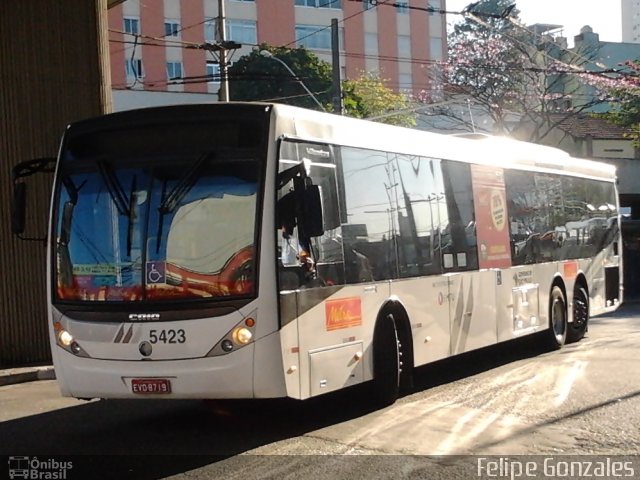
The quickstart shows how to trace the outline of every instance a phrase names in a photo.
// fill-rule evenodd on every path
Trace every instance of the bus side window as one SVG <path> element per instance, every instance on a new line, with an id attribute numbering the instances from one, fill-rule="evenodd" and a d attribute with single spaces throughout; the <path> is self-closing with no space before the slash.
<path id="1" fill-rule="evenodd" d="M 513 265 L 531 264 L 538 261 L 539 254 L 538 235 L 536 220 L 537 214 L 536 203 L 533 198 L 536 194 L 533 173 L 505 170 L 505 183 L 507 198 L 507 207 L 509 215 L 510 238 L 512 259 Z"/>
<path id="2" fill-rule="evenodd" d="M 442 232 L 441 241 L 443 256 L 443 264 L 445 269 L 459 270 L 473 270 L 478 268 L 478 259 L 474 204 L 470 165 L 468 164 L 450 161 L 441 161 L 448 216 L 448 223 Z"/>
<path id="3" fill-rule="evenodd" d="M 335 155 L 333 147 L 327 145 L 284 140 L 281 144 L 279 171 L 284 171 L 298 163 L 304 163 L 307 175 L 313 184 L 318 187 L 323 216 L 323 234 L 306 239 L 300 238 L 295 216 L 300 207 L 296 205 L 296 196 L 293 192 L 293 182 L 291 181 L 279 190 L 276 211 L 276 218 L 279 243 L 280 287 L 283 291 L 329 285 L 339 285 L 344 283 L 344 265 L 342 241 L 338 209 L 336 178 Z"/>
<path id="4" fill-rule="evenodd" d="M 517 265 L 591 257 L 612 243 L 614 238 L 617 219 L 615 192 L 611 184 L 583 178 L 509 170 L 505 174 L 513 263 Z"/>
<path id="5" fill-rule="evenodd" d="M 399 275 L 403 278 L 419 275 L 429 275 L 441 273 L 441 258 L 439 246 L 441 221 L 447 217 L 444 213 L 445 205 L 444 189 L 439 160 L 424 157 L 397 155 L 398 170 L 400 193 L 398 197 L 398 213 L 399 233 L 398 237 Z"/>
<path id="6" fill-rule="evenodd" d="M 357 283 L 384 280 L 397 277 L 398 267 L 396 242 L 398 230 L 396 214 L 396 194 L 387 186 L 395 184 L 395 156 L 386 152 L 345 147 L 341 147 L 340 189 L 345 255 L 345 271 L 347 283 Z"/>
<path id="7" fill-rule="evenodd" d="M 344 224 L 342 228 L 344 244 L 345 248 L 344 252 L 345 256 L 345 282 L 348 284 L 368 282 L 374 281 L 373 267 L 368 257 L 364 252 L 366 251 L 363 238 L 366 238 L 366 230 L 362 230 L 363 225 L 354 225 Z M 358 242 L 363 244 L 361 247 Z"/>

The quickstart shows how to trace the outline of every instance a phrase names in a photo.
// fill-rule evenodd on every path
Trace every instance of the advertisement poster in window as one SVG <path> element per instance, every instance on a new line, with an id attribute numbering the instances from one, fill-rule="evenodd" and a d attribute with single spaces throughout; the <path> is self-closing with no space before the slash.
<path id="1" fill-rule="evenodd" d="M 503 268 L 511 266 L 511 257 L 508 214 L 503 170 L 498 168 L 478 165 L 472 165 L 472 173 L 479 261 L 479 268 Z"/>

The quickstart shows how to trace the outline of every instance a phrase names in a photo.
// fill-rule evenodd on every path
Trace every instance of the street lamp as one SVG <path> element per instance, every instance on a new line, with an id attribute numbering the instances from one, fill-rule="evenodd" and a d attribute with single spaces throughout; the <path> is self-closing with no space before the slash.
<path id="1" fill-rule="evenodd" d="M 316 97 L 293 71 L 284 61 L 275 56 L 267 50 L 262 50 L 259 52 L 261 56 L 272 59 L 280 63 L 295 79 L 304 89 L 306 92 L 325 113 L 326 110 Z"/>

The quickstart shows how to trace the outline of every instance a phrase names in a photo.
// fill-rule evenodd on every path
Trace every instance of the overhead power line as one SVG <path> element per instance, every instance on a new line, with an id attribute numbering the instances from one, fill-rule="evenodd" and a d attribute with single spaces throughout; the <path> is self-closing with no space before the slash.
<path id="1" fill-rule="evenodd" d="M 622 69 L 613 68 L 597 62 L 573 51 L 569 50 L 554 42 L 557 47 L 577 58 L 584 60 L 585 64 L 589 63 L 597 65 L 602 70 L 594 71 L 585 69 L 583 64 L 568 63 L 559 58 L 550 55 L 543 51 L 539 52 L 546 58 L 558 64 L 566 67 L 565 71 L 556 68 L 551 73 L 603 75 L 605 74 L 628 75 L 634 76 L 633 72 L 626 71 Z M 466 17 L 480 25 L 493 31 L 526 48 L 533 48 L 537 50 L 537 45 L 532 43 L 527 42 L 520 38 L 514 36 L 505 31 L 498 28 L 482 19 L 478 12 L 474 12 L 472 8 L 466 12 Z M 542 39 L 544 38 L 525 26 L 517 22 L 509 16 L 504 18 L 518 28 L 525 31 L 528 34 Z"/>
<path id="2" fill-rule="evenodd" d="M 425 11 L 430 13 L 456 15 L 464 15 L 472 20 L 497 31 L 514 41 L 518 41 L 528 47 L 536 47 L 532 44 L 525 44 L 522 40 L 510 37 L 504 32 L 499 30 L 479 17 L 507 19 L 519 28 L 526 28 L 516 22 L 510 15 L 515 5 L 511 5 L 498 14 L 485 13 L 473 11 L 479 2 L 469 5 L 462 12 L 444 10 L 431 7 L 420 7 L 396 3 L 391 0 L 370 0 L 372 8 L 368 10 L 364 9 L 342 19 L 339 23 L 343 23 L 348 20 L 380 6 L 408 7 L 412 9 Z M 578 74 L 601 75 L 611 74 L 636 76 L 637 74 L 613 68 L 604 68 L 597 71 L 587 70 L 579 66 L 560 62 L 558 58 L 548 57 L 568 67 L 567 71 L 556 68 L 525 67 L 517 65 L 499 67 L 489 64 L 471 64 L 465 65 L 466 68 L 491 70 L 502 69 L 515 72 L 520 71 L 530 71 L 538 73 L 559 74 Z M 139 34 L 131 34 L 117 29 L 109 29 L 109 32 L 134 36 L 134 41 L 110 39 L 114 43 L 130 44 L 134 46 L 134 52 L 137 45 L 194 49 L 200 49 L 210 51 L 209 45 L 216 44 L 203 44 L 166 38 L 166 35 L 158 37 Z M 343 56 L 355 58 L 363 58 L 426 66 L 450 66 L 451 62 L 445 62 L 429 59 L 417 59 L 404 57 L 342 52 Z M 212 80 L 206 76 L 199 77 L 185 77 L 185 83 L 209 82 Z M 330 28 L 330 25 L 282 46 L 286 47 L 317 34 L 322 31 Z M 183 31 L 205 23 L 212 20 L 207 18 L 202 21 L 183 27 L 178 31 Z M 150 83 L 158 85 L 164 81 L 152 82 L 145 81 L 144 85 Z M 335 2 L 330 0 L 319 6 L 327 6 Z M 363 0 L 348 0 L 361 3 Z M 420 85 L 413 80 L 412 85 Z M 140 43 L 139 38 L 147 40 Z M 254 44 L 243 44 L 253 46 L 259 46 Z M 527 33 L 533 33 L 528 28 Z M 170 84 L 177 84 L 172 80 Z"/>

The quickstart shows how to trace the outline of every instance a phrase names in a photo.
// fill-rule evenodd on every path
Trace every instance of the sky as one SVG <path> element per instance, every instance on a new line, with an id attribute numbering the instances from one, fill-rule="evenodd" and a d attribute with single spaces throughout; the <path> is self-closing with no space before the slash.
<path id="1" fill-rule="evenodd" d="M 579 34 L 581 28 L 585 25 L 591 26 L 595 33 L 599 33 L 601 41 L 621 42 L 621 0 L 515 0 L 517 7 L 520 11 L 520 19 L 527 25 L 537 23 L 564 25 L 564 36 L 568 38 L 570 47 L 573 43 L 573 37 Z M 447 11 L 460 11 L 473 0 L 446 0 Z M 452 21 L 460 16 L 451 16 Z"/>

